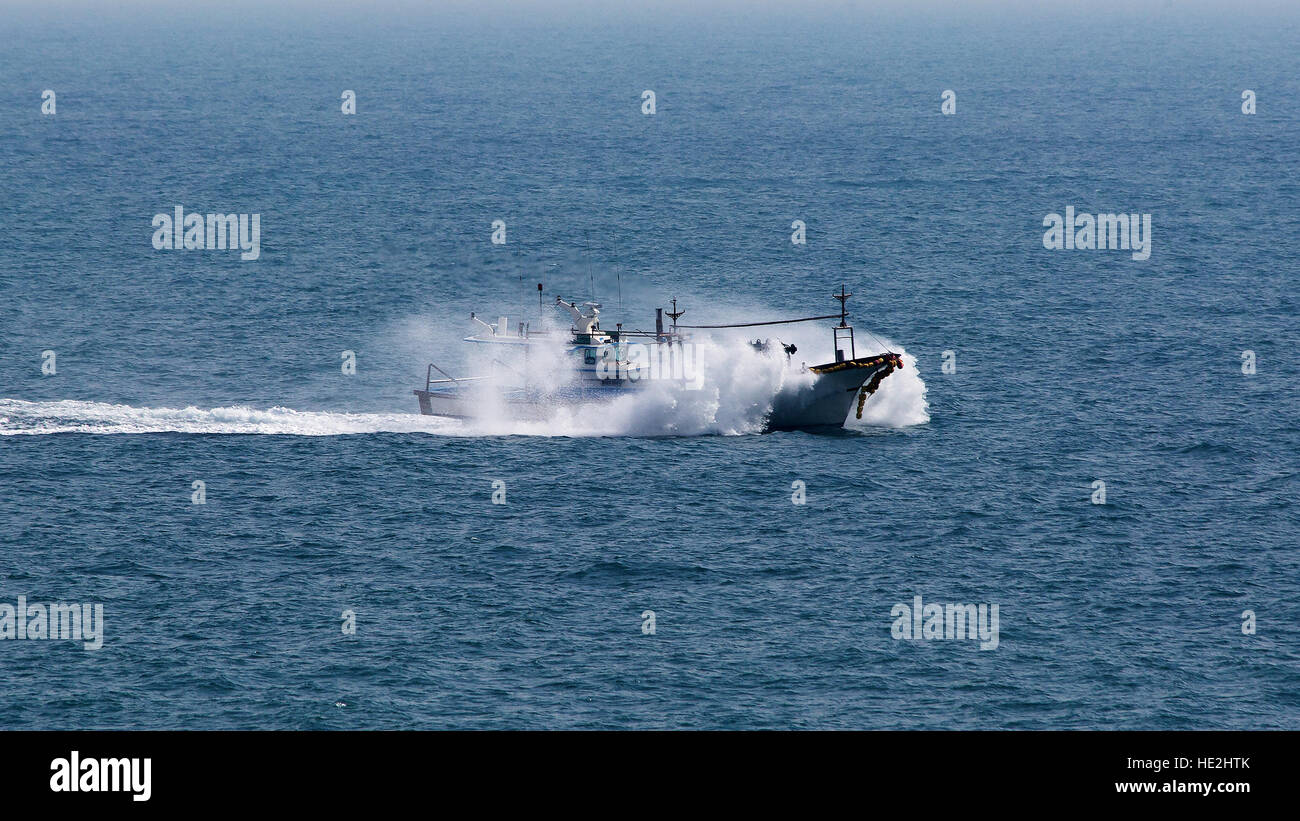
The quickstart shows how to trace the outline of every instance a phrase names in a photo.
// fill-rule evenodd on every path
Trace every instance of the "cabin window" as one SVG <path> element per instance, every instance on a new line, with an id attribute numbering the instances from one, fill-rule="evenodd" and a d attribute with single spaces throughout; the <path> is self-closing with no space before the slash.
<path id="1" fill-rule="evenodd" d="M 584 352 L 584 364 L 593 365 L 596 363 L 596 354 L 594 349 L 586 349 Z"/>

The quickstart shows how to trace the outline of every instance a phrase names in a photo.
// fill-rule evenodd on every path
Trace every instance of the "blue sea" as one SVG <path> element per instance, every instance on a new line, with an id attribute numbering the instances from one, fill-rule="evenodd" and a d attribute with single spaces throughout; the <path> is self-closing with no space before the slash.
<path id="1" fill-rule="evenodd" d="M 102 647 L 71 640 L 0 640 L 0 729 L 1300 729 L 1300 362 L 1300 9 L 1156 2 L 1070 6 L 907 6 L 375 6 L 361 12 L 267 5 L 7 7 L 0 29 L 0 602 L 102 604 Z M 604 320 L 646 329 L 674 297 L 698 324 L 831 314 L 844 284 L 860 346 L 906 350 L 907 362 L 843 431 L 757 433 L 766 388 L 750 373 L 722 374 L 686 405 L 513 428 L 419 417 L 414 395 L 430 364 L 463 371 L 470 315 L 541 323 L 542 297 L 601 301 Z M 260 215 L 259 258 L 229 250 L 156 250 L 154 216 L 193 211 Z M 1044 219 L 1073 212 L 1151 215 L 1150 251 L 1046 249 Z M 998 606 L 998 642 L 895 635 L 917 595 L 925 602 Z M 809 362 L 830 351 L 830 322 L 797 330 Z"/>

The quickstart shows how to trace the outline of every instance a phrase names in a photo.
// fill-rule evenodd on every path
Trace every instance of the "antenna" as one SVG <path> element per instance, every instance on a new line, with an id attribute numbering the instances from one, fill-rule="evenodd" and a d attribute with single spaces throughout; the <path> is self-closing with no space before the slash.
<path id="1" fill-rule="evenodd" d="M 597 299 L 594 285 L 594 271 L 591 262 L 591 258 L 589 236 L 589 231 L 584 230 L 584 237 L 586 246 L 588 267 L 591 286 L 591 298 L 593 302 Z"/>
<path id="2" fill-rule="evenodd" d="M 669 316 L 672 320 L 672 332 L 677 333 L 677 319 L 685 314 L 685 310 L 684 309 L 680 311 L 677 310 L 677 301 L 674 297 L 672 300 L 673 310 L 665 315 Z"/>
<path id="3" fill-rule="evenodd" d="M 846 305 L 847 299 L 851 297 L 852 293 L 847 293 L 842 283 L 840 294 L 833 294 L 833 297 L 841 302 L 840 328 L 847 327 L 846 322 Z"/>
<path id="4" fill-rule="evenodd" d="M 844 362 L 844 353 L 840 345 L 840 341 L 843 337 L 841 331 L 845 331 L 850 345 L 849 353 L 850 359 L 856 359 L 856 352 L 853 328 L 847 325 L 846 321 L 847 315 L 846 309 L 847 299 L 852 296 L 842 284 L 840 294 L 832 294 L 841 304 L 840 324 L 833 331 L 833 342 L 835 349 L 836 362 Z"/>

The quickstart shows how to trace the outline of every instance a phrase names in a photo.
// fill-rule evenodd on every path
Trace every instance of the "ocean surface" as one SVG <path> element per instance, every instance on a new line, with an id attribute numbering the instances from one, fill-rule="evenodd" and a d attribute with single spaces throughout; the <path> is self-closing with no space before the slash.
<path id="1" fill-rule="evenodd" d="M 1134 9 L 945 12 L 830 9 L 576 11 L 409 9 L 400 14 L 201 8 L 192 12 L 13 10 L 0 23 L 0 602 L 102 603 L 104 643 L 0 639 L 0 729 L 451 728 L 1300 729 L 1300 321 L 1300 12 L 1155 4 Z M 536 283 L 552 298 L 600 300 L 606 325 L 646 328 L 673 297 L 700 324 L 831 314 L 843 283 L 861 348 L 906 350 L 906 362 L 843 432 L 759 434 L 770 385 L 748 369 L 721 367 L 690 401 L 563 416 L 553 423 L 472 425 L 417 415 L 428 363 L 464 373 L 470 313 L 541 323 Z M 152 219 L 185 211 L 260 214 L 260 258 L 226 250 L 155 250 Z M 1151 214 L 1150 259 L 1117 250 L 1047 250 L 1043 219 L 1077 212 Z M 998 605 L 998 642 L 895 638 L 895 605 L 924 602 Z M 825 323 L 771 330 L 812 360 L 830 357 L 830 328 Z"/>

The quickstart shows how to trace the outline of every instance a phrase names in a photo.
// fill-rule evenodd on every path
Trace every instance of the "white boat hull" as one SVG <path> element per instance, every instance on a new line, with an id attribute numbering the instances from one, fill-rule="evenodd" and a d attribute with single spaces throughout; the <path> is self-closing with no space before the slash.
<path id="1" fill-rule="evenodd" d="M 892 360 L 879 356 L 819 366 L 812 369 L 818 375 L 810 387 L 801 386 L 780 391 L 774 398 L 766 429 L 770 431 L 807 429 L 830 427 L 842 427 L 857 405 L 862 392 L 878 376 L 882 379 L 899 365 Z M 868 394 L 874 393 L 874 386 Z"/>

